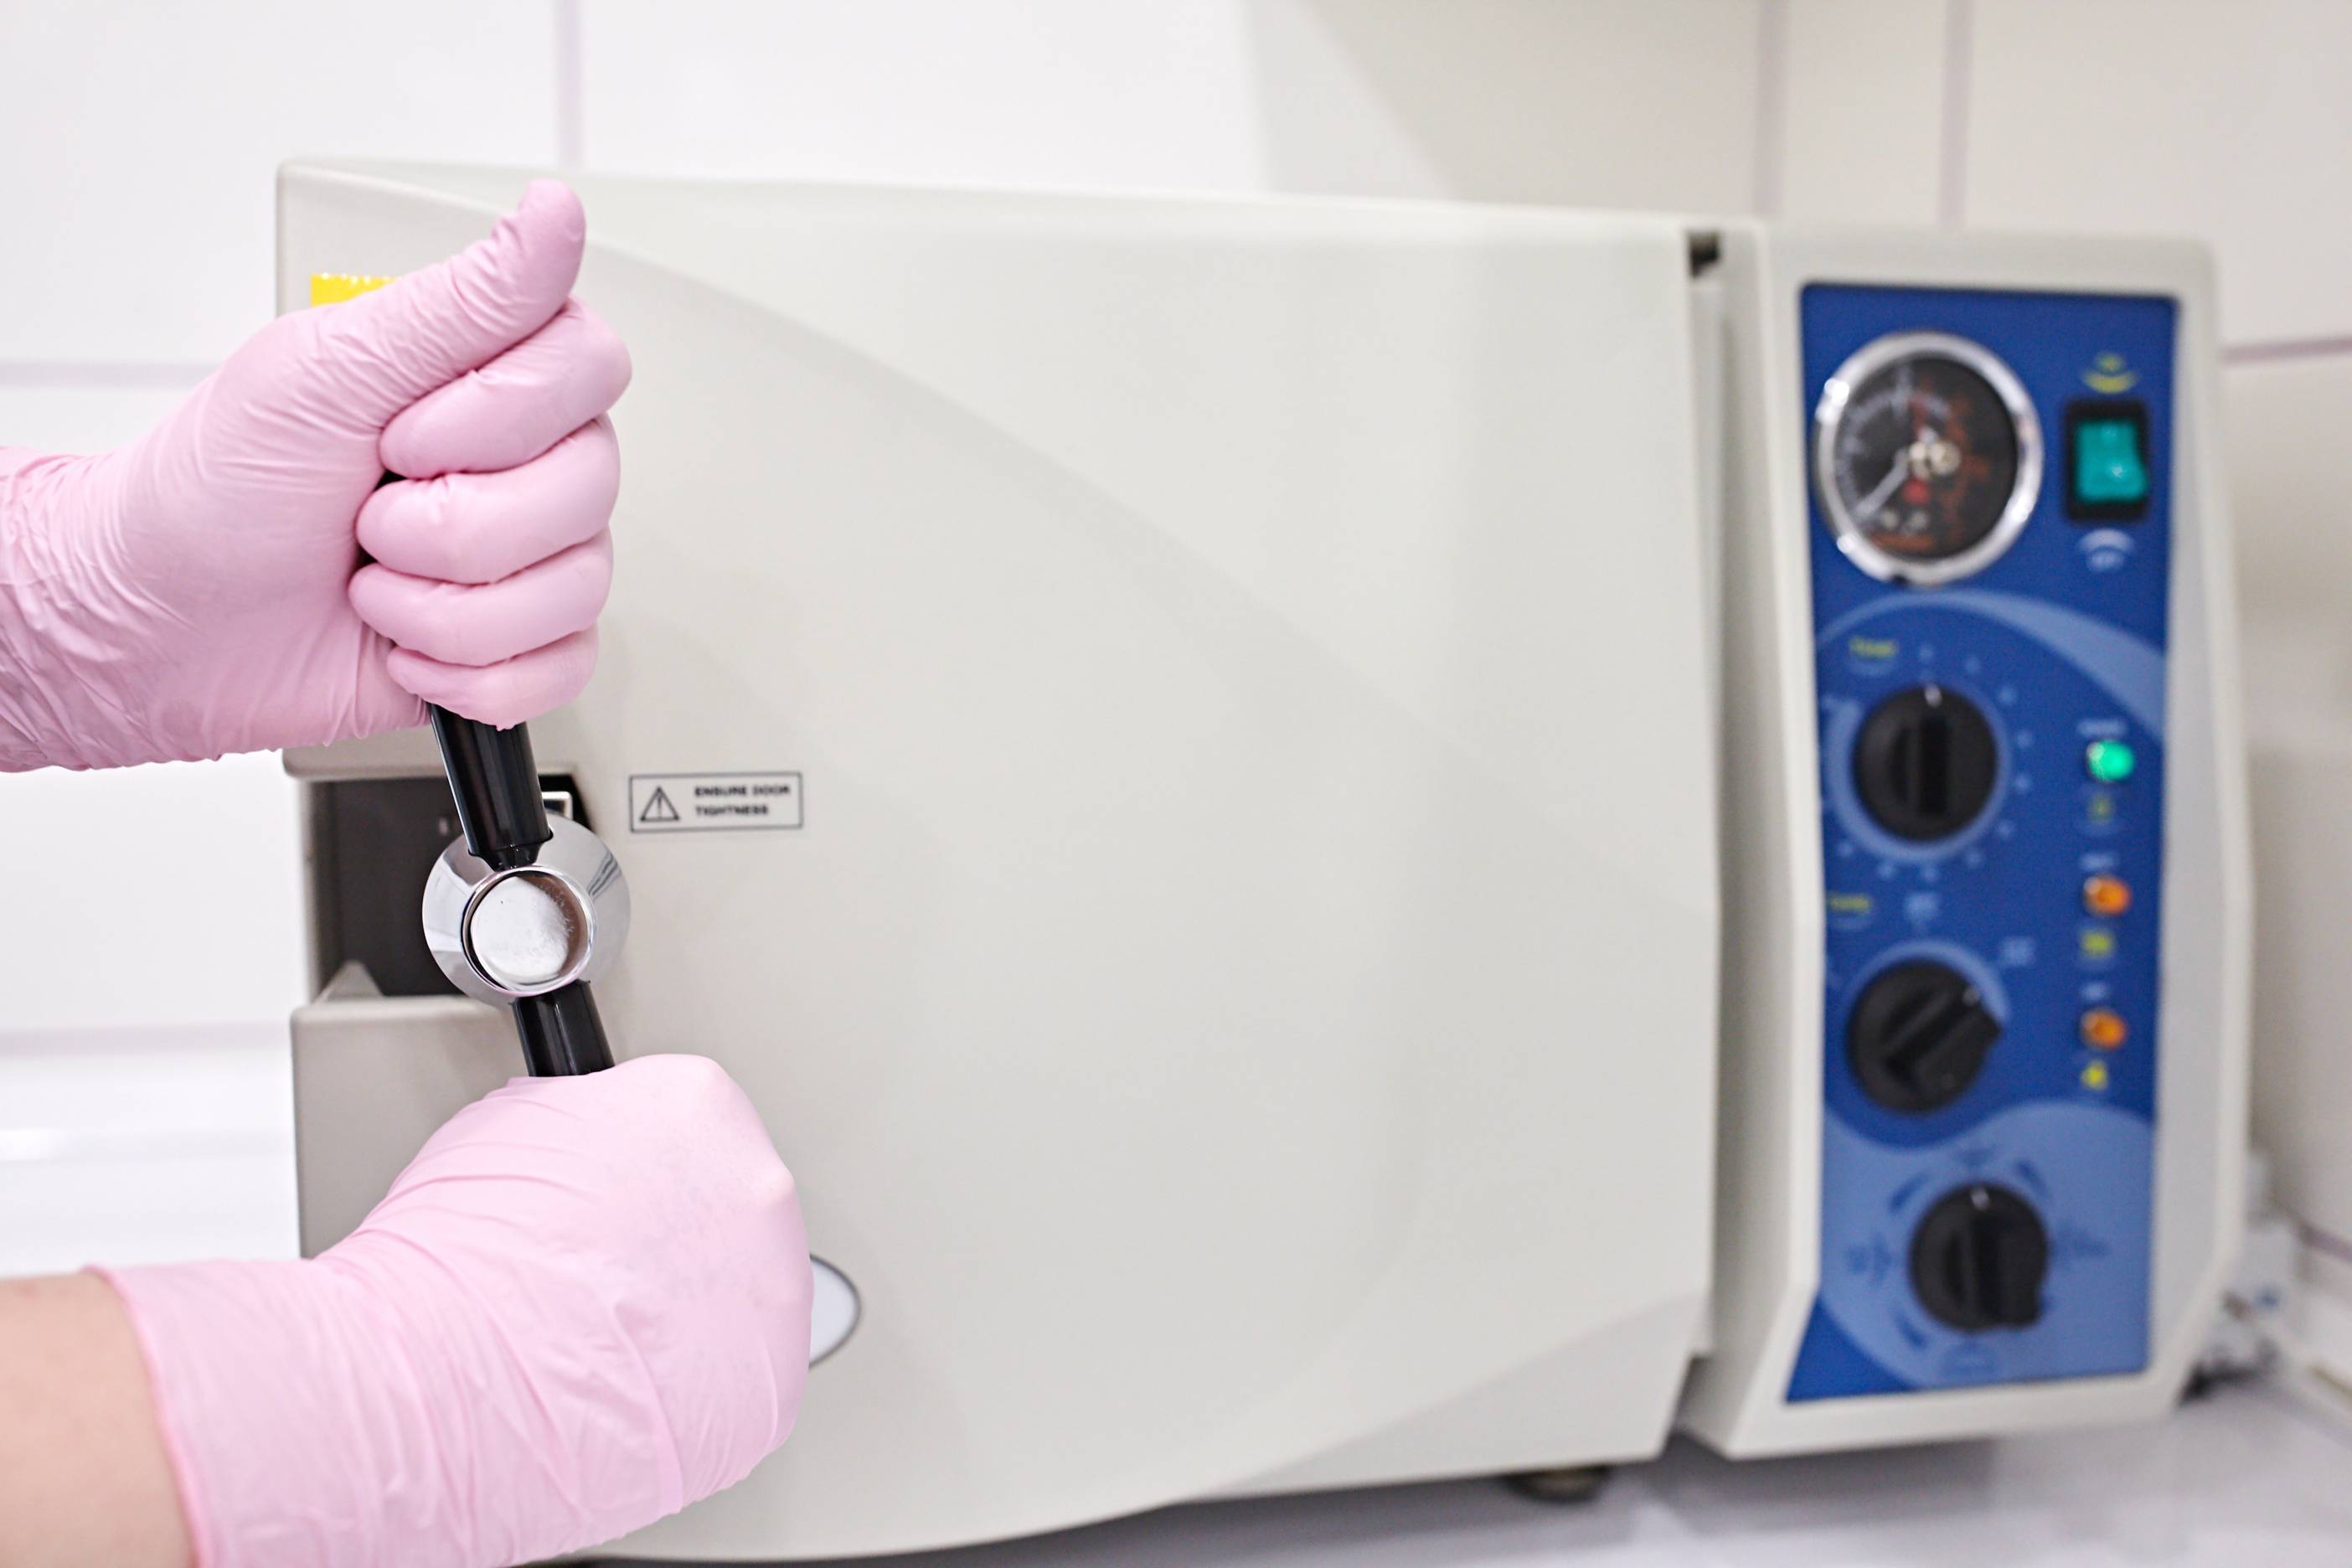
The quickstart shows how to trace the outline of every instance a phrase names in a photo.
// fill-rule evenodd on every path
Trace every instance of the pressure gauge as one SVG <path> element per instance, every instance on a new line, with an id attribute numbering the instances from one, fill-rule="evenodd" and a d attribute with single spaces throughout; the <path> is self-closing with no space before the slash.
<path id="1" fill-rule="evenodd" d="M 1984 569 L 2010 547 L 2031 516 L 2042 479 L 2042 442 L 2039 420 L 2022 385 L 2005 363 L 1978 343 L 1940 332 L 1904 332 L 1875 339 L 1848 358 L 1827 381 L 1816 409 L 1815 467 L 1822 504 L 1841 549 L 1857 566 L 1877 578 L 1924 586 L 1948 583 Z"/>

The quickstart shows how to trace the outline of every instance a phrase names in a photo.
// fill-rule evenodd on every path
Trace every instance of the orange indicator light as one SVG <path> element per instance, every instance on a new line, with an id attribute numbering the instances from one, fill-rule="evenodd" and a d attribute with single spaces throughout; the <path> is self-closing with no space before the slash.
<path id="1" fill-rule="evenodd" d="M 2128 1037 L 2128 1026 L 2122 1016 L 2110 1008 L 2096 1007 L 2084 1011 L 2079 1022 L 2083 1042 L 2095 1050 L 2111 1051 L 2119 1048 Z"/>
<path id="2" fill-rule="evenodd" d="M 2101 874 L 2089 877 L 2083 885 L 2083 902 L 2087 911 L 2100 918 L 2116 918 L 2127 911 L 2132 903 L 2132 892 L 2128 884 L 2121 879 L 2111 875 Z"/>

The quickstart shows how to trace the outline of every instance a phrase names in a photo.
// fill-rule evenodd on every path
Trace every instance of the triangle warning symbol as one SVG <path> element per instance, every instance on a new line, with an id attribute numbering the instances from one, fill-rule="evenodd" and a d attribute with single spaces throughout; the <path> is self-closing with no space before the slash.
<path id="1" fill-rule="evenodd" d="M 662 786 L 657 786 L 636 819 L 642 823 L 673 823 L 679 820 L 679 815 Z"/>

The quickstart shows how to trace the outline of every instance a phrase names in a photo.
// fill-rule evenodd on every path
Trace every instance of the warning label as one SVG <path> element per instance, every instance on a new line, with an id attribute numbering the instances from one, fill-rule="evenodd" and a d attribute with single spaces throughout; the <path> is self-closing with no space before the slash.
<path id="1" fill-rule="evenodd" d="M 804 825 L 802 774 L 780 773 L 631 775 L 629 783 L 630 827 L 635 833 L 799 829 Z"/>

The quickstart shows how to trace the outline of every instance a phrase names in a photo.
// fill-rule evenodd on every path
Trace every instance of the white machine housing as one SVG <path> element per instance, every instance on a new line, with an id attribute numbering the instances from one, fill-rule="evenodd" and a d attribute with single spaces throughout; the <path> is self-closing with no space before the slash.
<path id="1" fill-rule="evenodd" d="M 1796 235 L 1656 217 L 1363 202 L 1099 197 L 589 179 L 592 239 L 579 289 L 632 345 L 616 584 L 590 691 L 532 727 L 540 758 L 624 863 L 636 910 L 628 949 L 599 993 L 619 1052 L 705 1051 L 744 1083 L 800 1181 L 814 1250 L 847 1283 L 793 1442 L 741 1485 L 619 1545 L 637 1558 L 762 1560 L 896 1552 L 1034 1532 L 1194 1498 L 1633 1460 L 1656 1453 L 1677 1418 L 1732 1454 L 1965 1436 L 2159 1412 L 2178 1388 L 2231 1240 L 2242 1104 L 2246 886 L 2203 260 L 2174 246 Z M 2163 289 L 2184 311 L 2171 808 L 2156 1354 L 2137 1377 L 1788 1405 L 1788 1371 L 1817 1273 L 1822 913 L 1794 289 L 1830 274 L 2027 288 Z M 294 1021 L 303 1244 L 314 1253 L 348 1233 L 435 1125 L 519 1066 L 504 1017 L 420 982 L 399 942 L 427 863 L 378 828 L 447 836 L 431 740 L 421 731 L 289 755 L 308 789 L 319 999 Z M 513 171 L 298 164 L 280 179 L 280 303 L 301 307 L 313 274 L 407 272 L 477 238 L 525 178 Z"/>

